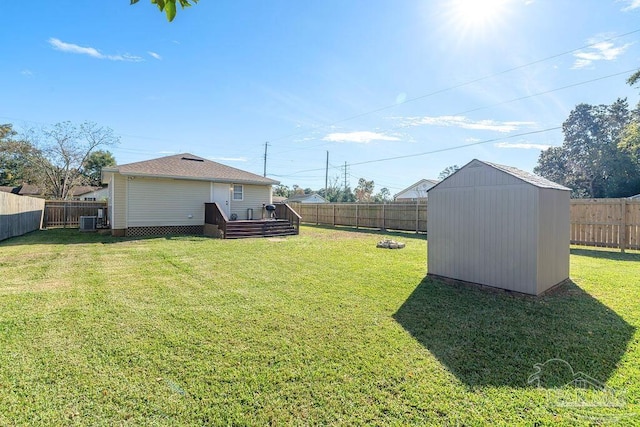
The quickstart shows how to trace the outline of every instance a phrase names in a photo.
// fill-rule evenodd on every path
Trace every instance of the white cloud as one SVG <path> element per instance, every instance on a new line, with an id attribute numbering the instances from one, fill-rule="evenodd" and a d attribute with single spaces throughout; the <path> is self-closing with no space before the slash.
<path id="1" fill-rule="evenodd" d="M 463 116 L 437 116 L 435 117 L 426 116 L 422 117 L 409 117 L 401 118 L 402 124 L 407 127 L 422 126 L 431 126 L 456 127 L 466 129 L 495 131 L 505 133 L 513 132 L 524 126 L 534 126 L 535 122 L 513 121 L 506 121 L 502 122 L 488 119 L 484 120 L 472 120 Z"/>
<path id="2" fill-rule="evenodd" d="M 160 60 L 162 60 L 162 57 L 157 53 L 150 51 L 146 52 L 152 57 L 155 59 Z"/>
<path id="3" fill-rule="evenodd" d="M 34 74 L 31 70 L 27 69 L 23 69 L 21 72 L 22 75 L 28 77 L 32 77 Z"/>
<path id="4" fill-rule="evenodd" d="M 493 145 L 498 148 L 515 149 L 530 149 L 545 150 L 553 146 L 552 145 L 544 144 L 539 144 L 522 142 L 516 143 L 500 142 Z"/>
<path id="5" fill-rule="evenodd" d="M 596 39 L 592 39 L 588 42 L 592 45 L 588 48 L 574 53 L 575 61 L 571 69 L 577 69 L 584 68 L 591 65 L 596 61 L 611 61 L 616 59 L 626 51 L 631 45 L 631 43 L 617 46 L 611 41 L 596 41 Z M 636 0 L 640 3 L 640 0 Z"/>
<path id="6" fill-rule="evenodd" d="M 365 144 L 375 140 L 390 141 L 397 141 L 401 139 L 393 136 L 390 136 L 379 133 L 367 131 L 355 131 L 357 132 L 337 133 L 333 133 L 326 135 L 323 139 L 324 141 L 339 142 L 348 142 L 363 143 Z"/>
<path id="7" fill-rule="evenodd" d="M 48 41 L 53 48 L 64 52 L 77 54 L 86 55 L 99 59 L 105 59 L 115 61 L 140 62 L 144 60 L 141 57 L 128 54 L 120 55 L 106 55 L 100 52 L 99 50 L 92 47 L 84 47 L 76 44 L 64 42 L 56 38 L 50 38 Z"/>
<path id="8" fill-rule="evenodd" d="M 629 11 L 639 8 L 640 8 L 640 0 L 622 0 L 623 4 L 624 3 L 628 5 L 621 10 L 624 11 L 626 12 Z"/>

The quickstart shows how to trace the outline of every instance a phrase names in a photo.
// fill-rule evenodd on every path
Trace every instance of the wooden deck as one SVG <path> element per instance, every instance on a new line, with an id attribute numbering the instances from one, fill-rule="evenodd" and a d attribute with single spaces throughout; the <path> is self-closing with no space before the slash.
<path id="1" fill-rule="evenodd" d="M 223 238 L 228 239 L 248 238 L 257 237 L 269 237 L 293 235 L 299 234 L 300 216 L 287 205 L 277 205 L 276 213 L 277 219 L 239 220 L 229 220 L 224 213 L 216 203 L 205 203 L 205 224 L 211 224 L 217 226 Z"/>

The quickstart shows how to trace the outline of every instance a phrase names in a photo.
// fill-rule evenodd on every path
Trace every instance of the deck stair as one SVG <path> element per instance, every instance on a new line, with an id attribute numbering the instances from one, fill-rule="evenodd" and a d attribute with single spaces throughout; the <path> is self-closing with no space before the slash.
<path id="1" fill-rule="evenodd" d="M 282 219 L 266 219 L 262 220 L 239 220 L 226 222 L 226 232 L 224 238 L 228 239 L 232 239 L 256 237 L 270 237 L 294 235 L 298 234 L 295 228 L 289 221 Z"/>

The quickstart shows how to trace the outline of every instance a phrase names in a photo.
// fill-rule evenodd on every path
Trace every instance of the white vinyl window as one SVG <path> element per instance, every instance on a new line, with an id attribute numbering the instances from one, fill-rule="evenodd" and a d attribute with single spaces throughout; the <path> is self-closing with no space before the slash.
<path id="1" fill-rule="evenodd" d="M 236 201 L 242 201 L 243 199 L 243 185 L 234 184 L 233 187 L 233 200 Z"/>

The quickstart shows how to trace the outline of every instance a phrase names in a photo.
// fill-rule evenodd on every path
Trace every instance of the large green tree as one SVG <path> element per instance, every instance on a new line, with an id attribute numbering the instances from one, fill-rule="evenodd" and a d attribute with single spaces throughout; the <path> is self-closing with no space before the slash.
<path id="1" fill-rule="evenodd" d="M 16 138 L 17 133 L 11 124 L 2 124 L 0 127 L 0 186 L 18 186 L 29 181 L 30 170 L 28 166 L 28 156 L 32 149 L 31 145 L 24 141 Z"/>
<path id="2" fill-rule="evenodd" d="M 112 153 L 106 150 L 99 150 L 91 152 L 91 153 L 83 164 L 83 174 L 87 179 L 89 184 L 95 186 L 101 186 L 101 176 L 102 168 L 116 165 L 116 160 Z"/>
<path id="3" fill-rule="evenodd" d="M 168 21 L 171 22 L 175 17 L 177 13 L 177 3 L 184 9 L 186 7 L 190 7 L 192 2 L 194 4 L 200 0 L 151 0 L 151 3 L 156 5 L 160 11 L 165 13 Z M 131 5 L 135 4 L 139 2 L 139 0 L 130 0 Z"/>
<path id="4" fill-rule="evenodd" d="M 597 105 L 581 104 L 577 105 L 563 124 L 564 141 L 562 147 L 553 147 L 542 152 L 534 172 L 571 188 L 573 197 L 589 197 L 593 198 L 612 197 L 626 197 L 637 191 L 640 180 L 638 167 L 630 155 L 619 147 L 625 130 L 631 122 L 632 115 L 625 99 L 619 99 L 611 105 Z"/>

